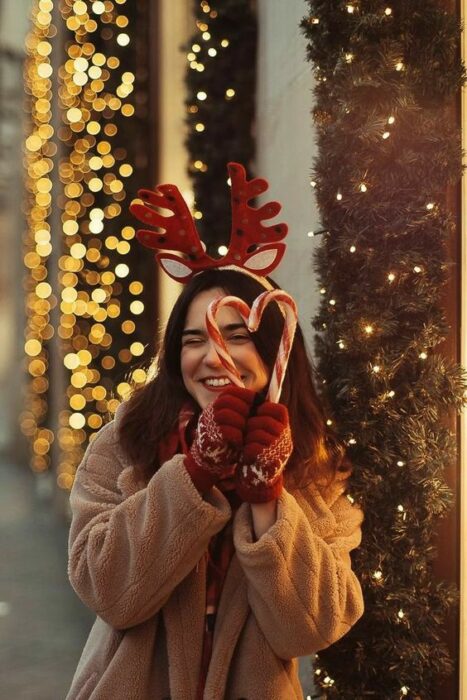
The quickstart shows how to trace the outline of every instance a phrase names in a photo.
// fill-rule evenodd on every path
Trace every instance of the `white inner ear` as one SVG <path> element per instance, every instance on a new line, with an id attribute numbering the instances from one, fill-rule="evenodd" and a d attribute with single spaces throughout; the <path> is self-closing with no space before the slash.
<path id="1" fill-rule="evenodd" d="M 248 269 L 255 270 L 260 270 L 265 268 L 272 264 L 276 257 L 278 252 L 277 249 L 267 249 L 269 250 L 259 252 L 253 255 L 244 263 L 244 267 Z"/>
<path id="2" fill-rule="evenodd" d="M 192 274 L 191 268 L 181 262 L 179 262 L 169 258 L 164 258 L 160 257 L 159 260 L 161 265 L 168 274 L 178 279 L 184 278 L 188 275 Z"/>

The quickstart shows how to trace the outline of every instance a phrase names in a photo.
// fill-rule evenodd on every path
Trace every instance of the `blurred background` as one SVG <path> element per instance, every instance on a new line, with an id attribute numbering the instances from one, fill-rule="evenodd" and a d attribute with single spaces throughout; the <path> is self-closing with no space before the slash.
<path id="1" fill-rule="evenodd" d="M 21 700 L 54 700 L 65 697 L 94 617 L 73 593 L 67 578 L 67 538 L 70 519 L 69 492 L 86 447 L 135 384 L 144 383 L 157 343 L 180 287 L 158 273 L 152 253 L 135 242 L 135 221 L 127 209 L 141 187 L 177 183 L 189 205 L 210 254 L 223 255 L 230 236 L 230 210 L 226 163 L 233 159 L 271 184 L 261 201 L 278 200 L 284 207 L 276 220 L 289 223 L 287 253 L 274 279 L 295 297 L 311 357 L 319 360 L 312 320 L 320 319 L 323 384 L 341 387 L 334 397 L 356 435 L 367 430 L 366 409 L 370 406 L 377 436 L 370 450 L 353 438 L 348 441 L 363 458 L 358 487 L 365 500 L 370 546 L 358 550 L 358 566 L 369 600 L 364 630 L 318 659 L 315 673 L 308 657 L 300 663 L 304 696 L 321 697 L 312 680 L 313 673 L 330 698 L 370 695 L 378 698 L 429 697 L 467 699 L 467 664 L 463 664 L 465 607 L 447 614 L 439 582 L 453 582 L 449 597 L 467 578 L 463 528 L 467 487 L 460 466 L 467 431 L 452 406 L 462 398 L 462 381 L 448 383 L 443 363 L 429 365 L 441 336 L 441 356 L 455 363 L 466 356 L 466 336 L 460 332 L 467 264 L 461 233 L 466 196 L 456 178 L 461 166 L 457 135 L 461 116 L 458 88 L 463 79 L 458 43 L 458 23 L 466 4 L 448 0 L 420 4 L 423 22 L 413 21 L 410 3 L 398 2 L 399 14 L 384 3 L 313 3 L 299 0 L 0 0 L 0 695 Z M 408 375 L 389 394 L 380 394 L 371 361 L 373 324 L 359 329 L 361 311 L 370 307 L 389 349 L 404 321 L 404 302 L 418 324 L 406 329 L 417 349 Z M 446 459 L 424 435 L 438 435 L 437 416 L 448 410 L 453 452 Z M 386 438 L 391 426 L 416 420 L 403 445 Z M 436 667 L 440 640 L 447 643 L 452 659 L 444 675 Z M 361 57 L 343 49 L 346 30 L 360 38 Z M 339 126 L 334 132 L 332 90 L 343 93 Z M 433 147 L 439 165 L 427 167 L 426 179 L 416 174 Z M 321 279 L 326 279 L 326 262 L 335 278 L 323 285 L 312 259 L 321 249 Z M 426 41 L 438 27 L 424 12 L 426 4 L 440 22 L 439 42 Z M 448 242 L 446 257 L 438 266 L 438 229 Z M 429 130 L 445 116 L 449 140 Z M 420 570 L 437 592 L 436 605 L 430 609 L 429 585 L 421 584 Z M 318 190 L 327 227 L 335 229 L 333 238 L 320 221 L 315 195 Z M 367 174 L 379 183 L 382 201 L 373 200 Z M 425 311 L 424 289 L 441 305 Z M 360 394 L 364 411 L 352 417 L 352 401 Z M 441 545 L 432 566 L 431 550 L 435 529 Z M 347 302 L 337 309 L 330 288 L 338 289 Z M 418 448 L 419 462 L 394 457 Z M 374 91 L 376 108 L 362 97 L 367 85 Z M 304 34 L 320 26 L 313 49 Z M 391 318 L 392 292 L 400 294 L 398 310 Z M 400 286 L 391 266 L 395 260 L 404 274 Z M 339 685 L 325 669 L 327 662 L 341 676 Z M 451 57 L 446 86 L 440 65 Z M 432 330 L 444 313 L 448 324 L 437 333 Z M 419 56 L 414 46 L 430 48 L 429 60 Z M 388 231 L 395 215 L 401 235 Z M 401 158 L 394 143 L 410 144 Z M 442 266 L 449 284 L 442 288 L 439 272 Z M 359 25 L 358 12 L 368 5 L 368 14 Z M 384 40 L 394 30 L 396 49 Z M 399 48 L 409 42 L 405 65 Z M 391 480 L 377 470 L 391 466 Z M 400 171 L 412 185 L 400 187 Z M 412 403 L 415 384 L 421 406 Z M 418 132 L 409 142 L 416 115 Z"/>
<path id="2" fill-rule="evenodd" d="M 127 209 L 139 189 L 160 182 L 176 182 L 191 205 L 212 254 L 219 254 L 228 240 L 230 224 L 226 163 L 230 158 L 270 181 L 269 197 L 284 203 L 280 219 L 294 232 L 277 280 L 298 299 L 303 326 L 311 347 L 311 321 L 319 295 L 313 279 L 311 257 L 319 224 L 309 177 L 316 143 L 311 118 L 313 80 L 299 23 L 307 8 L 301 1 L 207 3 L 182 0 L 81 2 L 42 0 L 0 0 L 0 449 L 0 532 L 2 565 L 0 576 L 0 697 L 22 700 L 55 700 L 65 696 L 93 618 L 69 586 L 66 571 L 66 548 L 70 515 L 68 501 L 74 473 L 90 438 L 113 414 L 133 383 L 143 382 L 157 339 L 179 289 L 175 283 L 159 278 L 151 253 L 134 244 L 135 224 Z M 200 44 L 208 42 L 207 21 L 218 19 L 213 51 L 200 60 Z M 217 81 L 214 110 L 203 99 L 203 80 Z M 220 141 L 219 166 L 206 174 L 206 165 Z M 311 666 L 303 663 L 303 688 L 311 693 Z M 223 67 L 208 65 L 217 51 Z M 207 209 L 223 224 L 213 226 Z"/>

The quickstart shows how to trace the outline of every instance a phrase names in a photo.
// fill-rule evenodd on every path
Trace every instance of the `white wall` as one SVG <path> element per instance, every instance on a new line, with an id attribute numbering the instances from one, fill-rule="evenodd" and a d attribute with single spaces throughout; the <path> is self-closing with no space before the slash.
<path id="1" fill-rule="evenodd" d="M 32 6 L 32 0 L 0 0 L 0 46 L 4 49 L 8 49 L 23 52 L 24 40 L 29 27 L 29 17 Z"/>
<path id="2" fill-rule="evenodd" d="M 24 113 L 23 74 L 24 42 L 29 26 L 29 16 L 32 0 L 0 0 L 0 101 L 2 108 L 0 115 L 0 339 L 0 451 L 8 451 L 18 460 L 22 458 L 19 448 L 24 448 L 25 442 L 19 439 L 17 418 L 22 406 L 21 388 L 24 380 L 22 360 L 24 353 L 24 294 L 22 283 L 24 272 L 21 243 L 24 232 L 24 223 L 21 207 L 23 192 L 22 150 Z"/>
<path id="3" fill-rule="evenodd" d="M 313 159 L 316 153 L 315 134 L 310 113 L 313 105 L 313 82 L 311 66 L 306 60 L 306 43 L 298 25 L 307 10 L 304 0 L 258 0 L 259 39 L 257 72 L 257 116 L 256 131 L 257 145 L 256 174 L 267 179 L 271 185 L 266 195 L 281 202 L 284 206 L 276 221 L 285 221 L 289 226 L 286 255 L 278 270 L 272 273 L 272 277 L 295 298 L 298 305 L 300 322 L 309 348 L 313 353 L 313 330 L 311 320 L 317 309 L 319 294 L 312 265 L 312 253 L 320 238 L 307 237 L 308 231 L 317 230 L 319 218 L 310 182 Z M 300 676 L 305 697 L 317 691 L 313 688 L 310 658 L 304 657 L 300 664 Z"/>
<path id="4" fill-rule="evenodd" d="M 256 139 L 257 144 L 256 174 L 267 179 L 270 184 L 269 195 L 284 204 L 278 220 L 288 222 L 287 253 L 278 271 L 271 276 L 296 299 L 299 308 L 300 322 L 310 349 L 314 332 L 311 326 L 311 319 L 316 313 L 319 294 L 312 267 L 312 251 L 319 242 L 319 236 L 313 239 L 307 236 L 308 231 L 318 229 L 319 219 L 310 182 L 313 159 L 316 152 L 315 135 L 311 117 L 313 81 L 311 66 L 306 60 L 306 42 L 299 28 L 299 23 L 307 9 L 304 0 L 258 0 L 259 41 Z"/>
<path id="5" fill-rule="evenodd" d="M 184 44 L 195 29 L 194 20 L 191 13 L 191 0 L 161 0 L 159 19 L 159 81 L 160 89 L 159 98 L 160 102 L 159 119 L 159 182 L 176 184 L 188 202 L 192 196 L 191 184 L 186 172 L 186 168 L 188 160 L 184 142 L 186 109 L 184 104 L 185 96 L 184 80 L 187 66 L 186 54 L 180 51 L 180 46 Z M 181 286 L 159 270 L 159 317 L 162 325 L 166 322 L 175 301 L 180 291 Z"/>

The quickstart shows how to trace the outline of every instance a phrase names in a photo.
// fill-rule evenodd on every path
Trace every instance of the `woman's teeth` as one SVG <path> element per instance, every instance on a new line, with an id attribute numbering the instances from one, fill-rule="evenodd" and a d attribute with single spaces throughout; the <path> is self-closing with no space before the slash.
<path id="1" fill-rule="evenodd" d="M 219 378 L 217 379 L 208 379 L 204 380 L 204 383 L 209 386 L 225 386 L 232 383 L 231 382 L 228 378 Z"/>

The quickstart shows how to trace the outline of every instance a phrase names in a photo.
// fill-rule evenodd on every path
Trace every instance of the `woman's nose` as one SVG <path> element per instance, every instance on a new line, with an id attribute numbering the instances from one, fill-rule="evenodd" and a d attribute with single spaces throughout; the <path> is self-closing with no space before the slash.
<path id="1" fill-rule="evenodd" d="M 214 343 L 210 340 L 207 345 L 206 353 L 204 359 L 205 363 L 211 366 L 218 367 L 222 364 L 216 351 Z"/>

